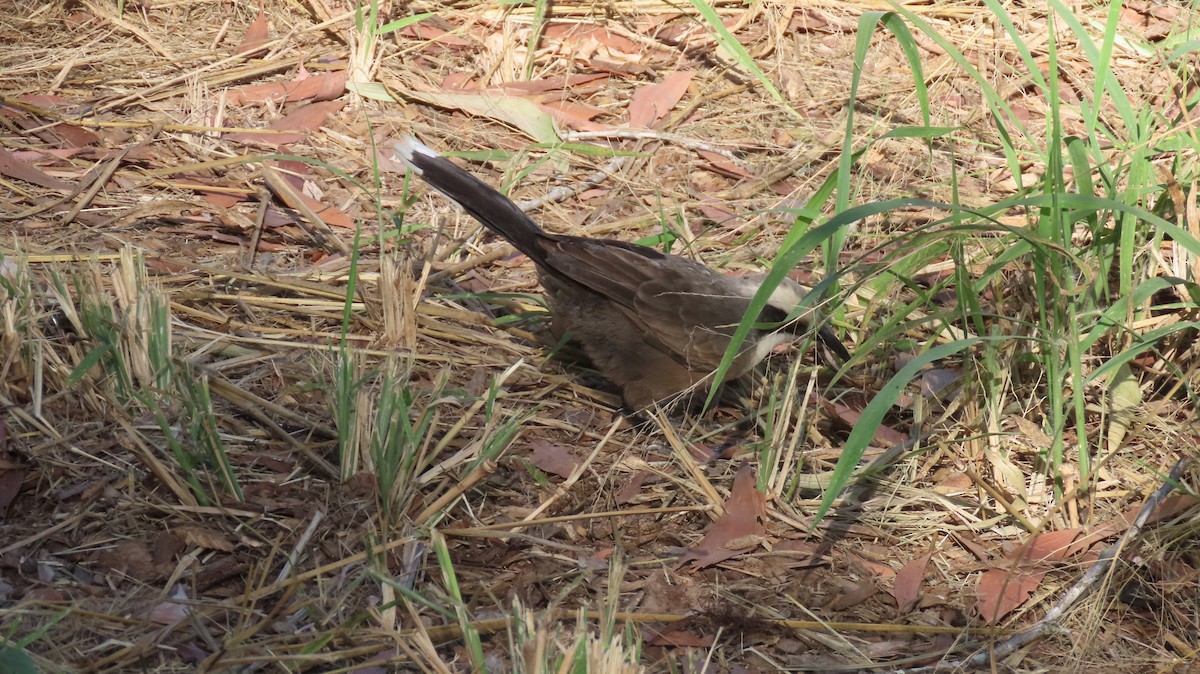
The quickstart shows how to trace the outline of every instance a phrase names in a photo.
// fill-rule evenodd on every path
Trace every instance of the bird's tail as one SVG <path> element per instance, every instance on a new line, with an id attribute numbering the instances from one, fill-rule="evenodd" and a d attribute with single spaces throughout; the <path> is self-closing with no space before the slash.
<path id="1" fill-rule="evenodd" d="M 395 144 L 397 156 L 429 185 L 456 203 L 487 228 L 505 239 L 517 249 L 539 264 L 546 255 L 539 241 L 547 234 L 508 198 L 411 136 L 406 136 Z"/>

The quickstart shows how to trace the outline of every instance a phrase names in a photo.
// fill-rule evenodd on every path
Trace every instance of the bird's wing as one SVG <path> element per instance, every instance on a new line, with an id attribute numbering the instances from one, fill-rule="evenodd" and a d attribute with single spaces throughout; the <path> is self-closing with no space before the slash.
<path id="1" fill-rule="evenodd" d="M 609 299 L 632 321 L 644 330 L 644 339 L 691 369 L 700 371 L 715 369 L 729 344 L 729 339 L 748 306 L 748 300 L 733 293 L 731 283 L 719 274 L 699 263 L 627 243 L 570 238 L 564 238 L 555 242 L 547 261 L 551 270 Z"/>
<path id="2" fill-rule="evenodd" d="M 578 238 L 574 237 L 560 237 L 545 244 L 548 270 L 589 288 L 623 306 L 633 308 L 639 287 L 655 278 L 660 263 L 667 258 L 664 254 L 647 247 L 616 241 Z"/>

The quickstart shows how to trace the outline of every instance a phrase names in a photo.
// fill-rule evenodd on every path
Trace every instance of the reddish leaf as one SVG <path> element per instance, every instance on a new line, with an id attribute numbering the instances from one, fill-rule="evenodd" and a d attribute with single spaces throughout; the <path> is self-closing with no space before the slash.
<path id="1" fill-rule="evenodd" d="M 575 102 L 560 101 L 549 103 L 538 103 L 539 108 L 545 111 L 563 127 L 583 131 L 600 131 L 609 129 L 610 126 L 591 121 L 592 118 L 604 112 L 603 110 Z"/>
<path id="2" fill-rule="evenodd" d="M 87 129 L 69 124 L 63 123 L 46 127 L 44 135 L 38 134 L 44 138 L 54 138 L 54 136 L 68 148 L 81 148 L 99 143 L 101 139 L 97 134 Z"/>
<path id="3" fill-rule="evenodd" d="M 236 194 L 205 191 L 200 191 L 199 195 L 209 203 L 222 208 L 229 208 L 237 204 L 248 200 L 248 196 Z"/>
<path id="4" fill-rule="evenodd" d="M 697 205 L 703 215 L 717 224 L 723 226 L 728 226 L 740 224 L 745 221 L 741 216 L 729 210 L 725 207 L 728 202 L 718 199 L 710 194 L 705 193 L 700 196 L 700 200 Z"/>
<path id="5" fill-rule="evenodd" d="M 738 178 L 754 178 L 754 175 L 744 169 L 720 154 L 705 150 L 696 150 L 698 154 L 710 163 L 710 168 L 715 172 L 729 177 Z"/>
<path id="6" fill-rule="evenodd" d="M 645 483 L 653 474 L 643 470 L 636 473 L 624 484 L 615 497 L 615 500 L 618 505 L 624 505 L 630 502 L 638 494 Z"/>
<path id="7" fill-rule="evenodd" d="M 1046 570 L 1037 568 L 1031 569 L 1022 567 L 1015 569 L 990 569 L 981 574 L 977 587 L 977 612 L 989 624 L 995 624 L 1030 598 L 1046 574 Z"/>
<path id="8" fill-rule="evenodd" d="M 601 73 L 588 73 L 561 77 L 549 78 L 527 81 L 505 82 L 495 86 L 507 93 L 515 95 L 530 95 L 565 89 L 574 89 L 583 84 L 597 80 L 608 79 L 609 75 Z"/>
<path id="9" fill-rule="evenodd" d="M 310 210 L 327 226 L 348 229 L 354 229 L 353 220 L 342 210 L 324 203 L 319 199 L 312 197 L 309 193 L 319 193 L 317 189 L 306 189 L 306 180 L 303 176 L 311 173 L 307 164 L 290 160 L 273 160 L 267 163 L 273 169 L 277 167 L 282 170 L 275 171 L 276 175 L 292 189 L 280 189 L 269 180 L 268 187 L 273 194 L 288 206 L 299 211 Z"/>
<path id="10" fill-rule="evenodd" d="M 920 381 L 921 393 L 927 396 L 933 396 L 938 394 L 946 388 L 959 380 L 962 376 L 962 372 L 960 369 L 948 368 L 932 368 L 922 373 Z"/>
<path id="11" fill-rule="evenodd" d="M 830 609 L 839 611 L 861 604 L 879 592 L 877 585 L 868 579 L 859 579 L 855 581 L 845 581 L 841 583 L 840 591 L 829 605 Z"/>
<path id="12" fill-rule="evenodd" d="M 244 54 L 254 52 L 262 48 L 269 40 L 269 29 L 263 9 L 260 6 L 260 12 L 256 18 L 247 29 L 239 46 L 235 49 L 235 53 Z"/>
<path id="13" fill-rule="evenodd" d="M 715 635 L 700 636 L 683 630 L 669 630 L 654 635 L 646 641 L 649 645 L 656 646 L 685 647 L 710 648 L 715 642 Z"/>
<path id="14" fill-rule="evenodd" d="M 635 92 L 629 104 L 629 126 L 651 128 L 666 116 L 669 111 L 682 99 L 695 73 L 688 71 L 678 71 L 670 74 L 658 83 L 647 85 Z"/>
<path id="15" fill-rule="evenodd" d="M 530 458 L 531 463 L 540 470 L 557 475 L 563 478 L 568 478 L 578 465 L 578 461 L 572 456 L 567 448 L 547 442 L 538 438 L 529 438 L 529 444 L 535 449 Z"/>
<path id="16" fill-rule="evenodd" d="M 402 28 L 399 32 L 402 36 L 425 40 L 447 47 L 470 47 L 477 43 L 431 25 L 425 22 L 419 22 Z"/>
<path id="17" fill-rule="evenodd" d="M 345 92 L 345 85 L 348 75 L 348 71 L 337 71 L 284 82 L 269 82 L 244 86 L 226 90 L 226 101 L 232 105 L 273 101 L 280 103 L 304 100 L 326 101 L 336 99 Z"/>
<path id="18" fill-rule="evenodd" d="M 1035 562 L 1056 562 L 1066 559 L 1070 550 L 1070 545 L 1080 533 L 1079 529 L 1044 532 L 1037 536 L 1029 546 L 1022 561 Z"/>
<path id="19" fill-rule="evenodd" d="M 47 108 L 66 107 L 77 103 L 63 96 L 46 94 L 26 94 L 16 97 L 18 101 L 42 108 Z"/>
<path id="20" fill-rule="evenodd" d="M 15 499 L 21 488 L 26 475 L 26 471 L 22 469 L 8 469 L 4 470 L 0 470 L 0 518 L 4 517 L 8 508 Z"/>
<path id="21" fill-rule="evenodd" d="M 592 69 L 623 76 L 636 77 L 652 74 L 654 69 L 645 64 L 632 62 L 628 63 L 617 63 L 600 59 L 593 58 L 588 60 L 588 64 Z"/>
<path id="22" fill-rule="evenodd" d="M 702 539 L 681 558 L 677 568 L 690 564 L 690 570 L 695 571 L 731 558 L 743 551 L 756 546 L 767 531 L 759 519 L 765 515 L 766 503 L 765 496 L 755 489 L 755 471 L 747 464 L 743 464 L 737 472 L 731 494 L 725 505 L 725 514 L 711 526 Z"/>
<path id="23" fill-rule="evenodd" d="M 225 537 L 220 531 L 196 525 L 184 525 L 176 528 L 174 534 L 180 536 L 187 544 L 206 549 L 211 549 L 226 552 L 232 552 L 235 545 Z"/>
<path id="24" fill-rule="evenodd" d="M 854 409 L 840 402 L 831 402 L 826 407 L 831 411 L 834 417 L 851 427 L 855 426 L 859 421 L 861 417 L 860 411 Z M 886 446 L 892 446 L 903 443 L 908 439 L 907 435 L 895 430 L 888 426 L 881 424 L 875 431 L 874 440 Z"/>
<path id="25" fill-rule="evenodd" d="M 276 131 L 311 131 L 320 128 L 329 116 L 344 107 L 345 101 L 337 100 L 335 101 L 315 102 L 299 108 L 268 125 L 269 129 Z M 303 139 L 307 133 L 284 133 L 268 134 L 256 132 L 234 132 L 226 134 L 226 138 L 231 141 L 276 147 Z"/>
<path id="26" fill-rule="evenodd" d="M 92 148 L 78 147 L 70 148 L 49 148 L 38 150 L 21 150 L 14 152 L 12 156 L 21 162 L 32 163 L 47 157 L 52 157 L 58 159 L 68 159 L 81 154 L 93 152 Z"/>
<path id="27" fill-rule="evenodd" d="M 156 604 L 149 612 L 148 619 L 152 622 L 164 625 L 172 625 L 185 619 L 190 613 L 190 607 L 183 602 L 189 601 L 186 589 L 181 585 L 177 585 L 170 598 Z"/>
<path id="28" fill-rule="evenodd" d="M 71 184 L 49 175 L 32 166 L 18 160 L 8 150 L 0 149 L 0 175 L 6 176 L 46 188 L 60 190 L 69 190 L 73 188 Z"/>
<path id="29" fill-rule="evenodd" d="M 941 478 L 939 482 L 933 487 L 933 491 L 940 494 L 954 494 L 961 493 L 973 487 L 974 481 L 965 473 L 956 471 L 948 474 Z"/>
<path id="30" fill-rule="evenodd" d="M 173 228 L 159 228 L 155 231 L 162 233 L 173 233 L 191 235 L 233 245 L 250 245 L 250 238 L 246 236 L 237 236 L 213 230 L 208 230 L 190 227 L 175 227 Z M 289 249 L 286 245 L 260 240 L 257 247 L 260 252 L 277 252 Z"/>
<path id="31" fill-rule="evenodd" d="M 544 38 L 548 40 L 559 40 L 573 51 L 588 53 L 594 52 L 597 45 L 602 45 L 612 51 L 627 54 L 640 54 L 643 50 L 639 44 L 596 24 L 572 23 L 553 23 L 547 27 L 543 34 Z"/>
<path id="32" fill-rule="evenodd" d="M 912 560 L 906 564 L 897 572 L 894 581 L 892 594 L 900 611 L 905 614 L 912 609 L 919 598 L 930 554 L 927 553 Z"/>
<path id="33" fill-rule="evenodd" d="M 1199 503 L 1200 498 L 1186 494 L 1173 494 L 1160 502 L 1147 520 L 1147 525 L 1170 519 Z M 1132 523 L 1136 518 L 1143 506 L 1139 505 L 1130 509 L 1124 516 L 1127 522 Z"/>

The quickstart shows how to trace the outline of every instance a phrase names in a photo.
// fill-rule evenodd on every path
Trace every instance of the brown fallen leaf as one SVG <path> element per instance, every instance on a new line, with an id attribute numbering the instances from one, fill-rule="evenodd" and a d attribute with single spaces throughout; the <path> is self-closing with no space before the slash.
<path id="1" fill-rule="evenodd" d="M 438 46 L 461 48 L 475 46 L 477 43 L 454 34 L 425 22 L 419 22 L 405 27 L 398 32 L 401 36 L 425 40 Z"/>
<path id="2" fill-rule="evenodd" d="M 647 645 L 657 646 L 710 648 L 715 642 L 715 635 L 698 635 L 681 629 L 672 629 L 656 633 L 646 640 Z"/>
<path id="3" fill-rule="evenodd" d="M 1031 542 L 1021 560 L 1037 563 L 1042 562 L 1056 562 L 1066 560 L 1071 551 L 1071 544 L 1080 533 L 1080 529 L 1068 529 L 1041 533 Z"/>
<path id="4" fill-rule="evenodd" d="M 912 610 L 919 598 L 926 570 L 931 554 L 927 553 L 911 560 L 898 571 L 894 580 L 892 594 L 901 613 L 906 613 Z"/>
<path id="5" fill-rule="evenodd" d="M 862 413 L 841 402 L 828 402 L 825 409 L 835 418 L 850 427 L 854 427 L 859 421 Z M 908 436 L 886 425 L 882 424 L 876 428 L 873 439 L 880 444 L 887 446 L 892 446 L 900 444 L 908 440 Z"/>
<path id="6" fill-rule="evenodd" d="M 304 139 L 308 132 L 318 129 L 323 125 L 330 115 L 341 110 L 347 103 L 343 100 L 336 100 L 311 103 L 298 108 L 269 124 L 267 128 L 273 131 L 294 131 L 298 133 L 233 132 L 225 134 L 225 138 L 232 141 L 275 148 L 281 145 L 292 143 Z"/>
<path id="7" fill-rule="evenodd" d="M 576 23 L 565 23 L 559 22 L 548 25 L 543 33 L 543 39 L 549 41 L 557 41 L 577 52 L 581 51 L 586 52 L 595 51 L 591 44 L 602 45 L 613 52 L 613 57 L 618 54 L 641 55 L 643 49 L 639 44 L 612 31 L 598 24 Z"/>
<path id="8" fill-rule="evenodd" d="M 744 464 L 738 469 L 730 496 L 725 503 L 725 513 L 711 526 L 702 539 L 693 546 L 680 560 L 676 568 L 690 566 L 689 571 L 693 572 L 731 558 L 743 551 L 757 546 L 767 532 L 761 521 L 765 517 L 766 497 L 755 488 L 755 472 L 749 464 Z M 731 549 L 729 544 L 737 542 L 741 547 Z"/>
<path id="9" fill-rule="evenodd" d="M 732 227 L 740 224 L 745 221 L 743 217 L 725 208 L 725 201 L 721 200 L 710 194 L 705 193 L 700 196 L 700 200 L 697 206 L 704 216 L 719 226 L 728 227 Z"/>
<path id="10" fill-rule="evenodd" d="M 2 469 L 0 472 L 0 519 L 3 519 L 9 507 L 15 500 L 23 484 L 27 471 L 20 469 Z"/>
<path id="11" fill-rule="evenodd" d="M 185 619 L 190 613 L 190 608 L 186 603 L 189 599 L 187 592 L 183 585 L 177 585 L 169 598 L 156 604 L 149 612 L 148 619 L 152 622 L 164 625 L 172 625 Z"/>
<path id="12" fill-rule="evenodd" d="M 235 50 L 236 54 L 247 54 L 255 52 L 261 49 L 269 40 L 269 27 L 264 13 L 264 9 L 261 5 L 258 16 L 248 27 L 241 42 Z"/>
<path id="13" fill-rule="evenodd" d="M 990 569 L 981 574 L 976 590 L 977 603 L 975 608 L 982 619 L 989 624 L 995 624 L 1029 599 L 1048 571 L 1043 567 L 1019 566 L 1015 568 L 998 568 Z"/>
<path id="14" fill-rule="evenodd" d="M 626 505 L 636 497 L 640 492 L 642 487 L 645 483 L 653 474 L 648 471 L 641 470 L 637 472 L 626 481 L 615 497 L 615 502 L 619 505 Z"/>
<path id="15" fill-rule="evenodd" d="M 348 71 L 329 72 L 290 81 L 267 82 L 228 89 L 225 94 L 227 102 L 232 105 L 240 105 L 248 103 L 261 103 L 269 101 L 281 103 L 305 100 L 324 101 L 334 100 L 345 92 Z"/>
<path id="16" fill-rule="evenodd" d="M 529 445 L 535 449 L 530 458 L 531 463 L 540 470 L 557 475 L 565 479 L 569 477 L 578 465 L 578 462 L 568 449 L 560 445 L 553 444 L 539 438 L 529 438 Z"/>
<path id="17" fill-rule="evenodd" d="M 756 177 L 751 173 L 722 155 L 706 150 L 697 150 L 696 153 L 705 159 L 709 162 L 709 169 L 719 174 L 734 178 L 744 178 L 751 179 Z"/>
<path id="18" fill-rule="evenodd" d="M 525 81 L 517 81 L 505 82 L 498 84 L 493 88 L 501 90 L 505 93 L 516 95 L 530 95 L 565 89 L 571 89 L 576 88 L 583 84 L 594 82 L 598 80 L 608 80 L 610 75 L 602 73 L 585 73 L 566 76 Z"/>
<path id="19" fill-rule="evenodd" d="M 19 160 L 11 153 L 6 150 L 0 149 L 0 175 L 16 179 L 49 189 L 64 190 L 69 190 L 73 188 L 71 184 L 51 176 L 28 164 Z"/>
<path id="20" fill-rule="evenodd" d="M 667 76 L 660 82 L 647 85 L 635 92 L 628 105 L 629 125 L 635 128 L 652 128 L 666 116 L 682 98 L 695 74 L 691 71 L 676 71 Z"/>
<path id="21" fill-rule="evenodd" d="M 204 527 L 190 525 L 175 528 L 174 533 L 182 538 L 186 543 L 202 548 L 228 552 L 233 551 L 234 545 L 219 531 Z"/>
<path id="22" fill-rule="evenodd" d="M 860 579 L 853 581 L 842 581 L 840 591 L 829 605 L 830 610 L 843 610 L 861 604 L 879 592 L 878 586 L 869 579 Z"/>
<path id="23" fill-rule="evenodd" d="M 537 103 L 538 107 L 548 113 L 562 127 L 582 131 L 604 131 L 613 127 L 590 120 L 605 111 L 580 103 L 561 101 L 548 103 Z"/>
<path id="24" fill-rule="evenodd" d="M 309 174 L 308 166 L 300 162 L 281 160 L 272 160 L 266 163 L 269 173 L 264 169 L 267 187 L 280 201 L 303 214 L 307 213 L 320 221 L 313 224 L 320 228 L 335 227 L 353 230 L 355 226 L 352 218 L 339 208 L 326 204 L 306 193 L 305 186 L 306 179 L 295 173 Z M 273 170 L 276 166 L 281 170 Z"/>

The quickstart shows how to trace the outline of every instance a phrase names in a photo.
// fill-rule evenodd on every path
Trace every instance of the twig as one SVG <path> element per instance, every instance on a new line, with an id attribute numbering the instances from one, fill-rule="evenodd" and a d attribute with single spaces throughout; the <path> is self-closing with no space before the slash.
<path id="1" fill-rule="evenodd" d="M 276 579 L 275 584 L 279 584 L 286 580 L 290 575 L 293 567 L 299 560 L 303 550 L 307 548 L 308 544 L 317 528 L 324 517 L 324 511 L 318 508 L 313 514 L 312 518 L 308 526 L 299 539 L 298 539 Z"/>

